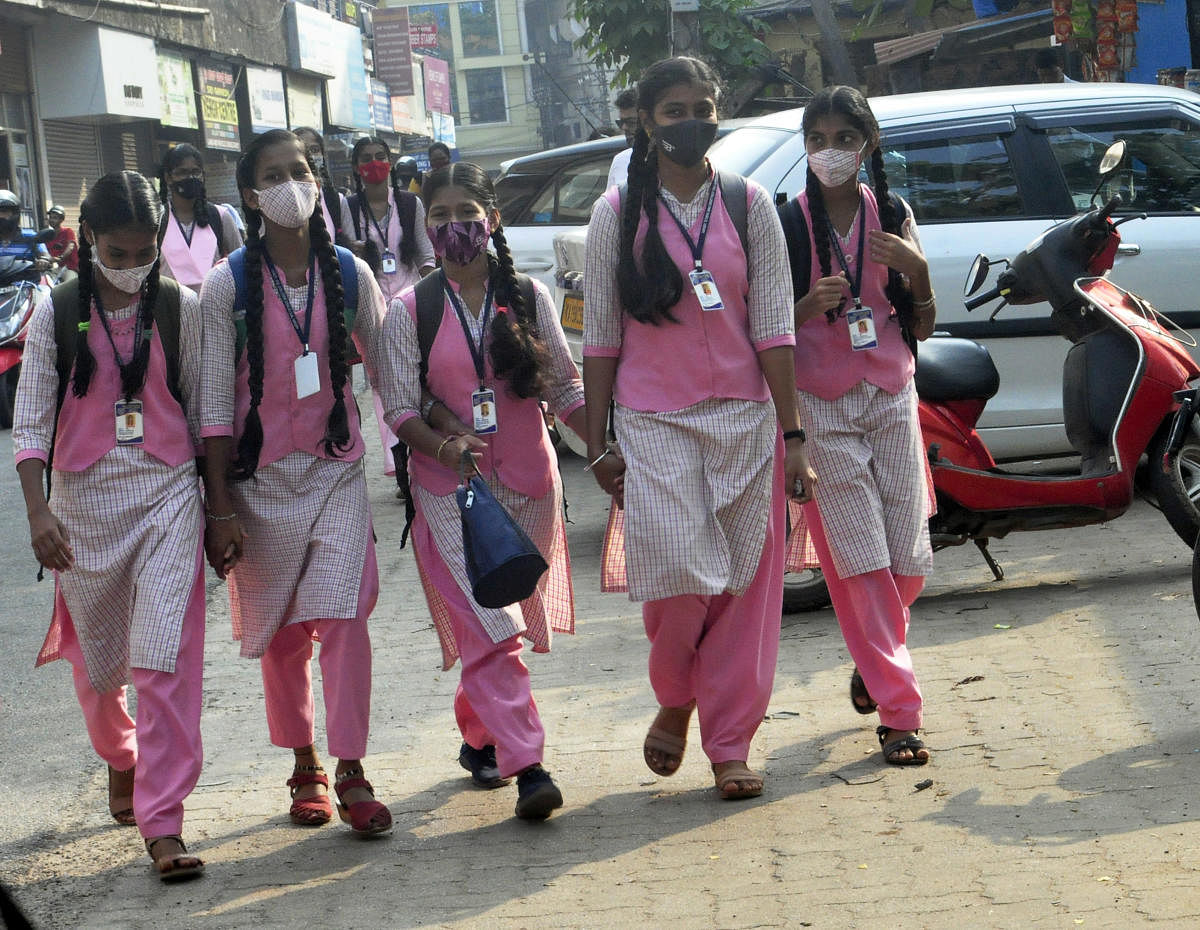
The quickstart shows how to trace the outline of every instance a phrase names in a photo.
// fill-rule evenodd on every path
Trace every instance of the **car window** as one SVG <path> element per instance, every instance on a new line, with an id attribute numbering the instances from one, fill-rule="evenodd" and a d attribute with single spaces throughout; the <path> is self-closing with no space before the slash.
<path id="1" fill-rule="evenodd" d="M 603 157 L 569 164 L 559 172 L 554 181 L 538 194 L 529 207 L 523 222 L 532 225 L 582 225 L 588 222 L 594 201 L 606 191 L 608 172 L 613 158 L 607 154 Z"/>
<path id="2" fill-rule="evenodd" d="M 884 139 L 883 160 L 890 189 L 909 202 L 919 224 L 1021 216 L 1023 210 L 1014 170 L 1003 138 L 993 134 L 986 134 L 890 145 Z"/>
<path id="3" fill-rule="evenodd" d="M 1165 118 L 1133 124 L 1085 124 L 1048 128 L 1046 134 L 1077 210 L 1087 210 L 1098 181 L 1098 165 L 1105 150 L 1115 139 L 1123 139 L 1128 147 L 1121 168 L 1099 193 L 1106 199 L 1117 193 L 1122 195 L 1122 210 L 1152 213 L 1197 212 L 1200 208 L 1200 128 L 1185 120 Z"/>
<path id="4" fill-rule="evenodd" d="M 709 156 L 721 169 L 749 177 L 771 155 L 782 145 L 794 139 L 797 134 L 793 131 L 775 128 L 749 126 L 740 128 L 718 139 L 709 151 Z"/>
<path id="5" fill-rule="evenodd" d="M 528 208 L 531 201 L 548 181 L 545 174 L 509 174 L 501 177 L 495 183 L 499 211 L 505 225 L 525 225 L 529 223 Z"/>

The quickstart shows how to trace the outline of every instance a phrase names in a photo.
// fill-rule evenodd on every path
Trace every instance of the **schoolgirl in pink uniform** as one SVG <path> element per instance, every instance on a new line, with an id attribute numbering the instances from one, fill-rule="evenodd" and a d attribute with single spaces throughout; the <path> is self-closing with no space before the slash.
<path id="1" fill-rule="evenodd" d="M 200 722 L 205 612 L 201 506 L 194 458 L 198 441 L 201 316 L 194 292 L 178 287 L 178 374 L 172 375 L 153 309 L 174 282 L 160 278 L 156 237 L 162 210 L 150 181 L 131 171 L 99 178 L 82 204 L 78 278 L 54 291 L 64 310 L 78 315 L 71 321 L 74 361 L 67 384 L 59 381 L 54 302 L 48 297 L 37 308 L 29 332 L 16 399 L 13 439 L 35 556 L 56 575 L 53 621 L 38 663 L 67 658 L 92 745 L 109 766 L 110 811 L 119 824 L 137 824 L 159 876 L 167 882 L 200 874 L 204 863 L 188 853 L 181 838 L 185 799 L 196 784 L 202 765 Z M 127 712 L 126 687 L 131 682 L 137 690 L 137 726 Z M 52 491 L 48 503 L 41 485 L 47 465 L 52 466 Z"/>
<path id="2" fill-rule="evenodd" d="M 804 108 L 803 125 L 808 161 L 807 187 L 798 197 L 810 232 L 807 242 L 788 242 L 789 248 L 811 249 L 811 285 L 797 284 L 795 311 L 797 352 L 796 385 L 813 463 L 821 477 L 813 502 L 806 505 L 794 528 L 788 567 L 799 569 L 817 562 L 808 551 L 811 542 L 827 581 L 839 623 L 855 666 L 850 697 L 858 713 L 879 712 L 878 738 L 886 762 L 898 765 L 925 764 L 930 756 L 917 732 L 922 724 L 922 697 L 906 642 L 911 607 L 933 565 L 927 522 L 933 503 L 918 419 L 913 345 L 932 334 L 936 310 L 927 267 L 908 204 L 894 204 L 886 181 L 878 125 L 864 97 L 852 87 L 826 87 Z M 859 166 L 869 154 L 874 187 L 858 183 Z"/>
<path id="3" fill-rule="evenodd" d="M 602 488 L 624 507 L 624 553 L 630 599 L 643 602 L 643 620 L 650 643 L 650 680 L 660 708 L 643 745 L 647 766 L 665 777 L 679 770 L 693 708 L 698 712 L 702 742 L 722 798 L 733 799 L 761 795 L 764 779 L 746 765 L 750 746 L 772 691 L 780 628 L 786 495 L 806 496 L 812 483 L 795 405 L 792 320 L 782 233 L 767 191 L 747 180 L 747 254 L 705 154 L 717 128 L 716 81 L 708 65 L 691 58 L 672 58 L 651 65 L 638 83 L 639 130 L 631 159 L 627 190 L 611 189 L 595 206 L 588 232 L 585 274 L 584 374 L 590 466 Z M 614 400 L 618 451 L 605 444 L 609 405 Z"/>
<path id="4" fill-rule="evenodd" d="M 389 832 L 392 815 L 374 796 L 361 762 L 367 747 L 371 686 L 371 647 L 366 624 L 378 594 L 378 577 L 362 458 L 363 444 L 346 364 L 348 334 L 364 354 L 373 345 L 383 310 L 381 295 L 367 266 L 355 259 L 358 300 L 351 323 L 347 320 L 340 264 L 317 204 L 318 189 L 303 145 L 292 133 L 275 129 L 256 138 L 239 161 L 237 175 L 250 234 L 243 254 L 217 266 L 206 279 L 200 296 L 205 325 L 202 425 L 206 454 L 207 523 L 205 543 L 209 562 L 229 583 L 234 630 L 244 657 L 260 658 L 271 741 L 294 751 L 291 820 L 300 825 L 322 825 L 332 817 L 327 778 L 315 749 L 310 663 L 314 640 L 320 641 L 329 753 L 338 758 L 335 785 L 339 814 L 359 835 Z M 244 298 L 239 305 L 237 281 L 231 266 L 238 257 L 244 264 Z M 237 319 L 244 319 L 244 346 L 239 346 Z"/>
<path id="5" fill-rule="evenodd" d="M 206 196 L 203 161 L 200 151 L 187 143 L 181 143 L 168 150 L 160 169 L 160 196 L 166 208 L 164 227 L 160 232 L 162 273 L 195 291 L 199 290 L 205 276 L 215 263 L 243 242 L 231 209 L 218 207 L 214 213 Z M 212 221 L 214 217 L 219 218 L 219 224 Z"/>
<path id="6" fill-rule="evenodd" d="M 544 287 L 535 284 L 536 306 L 526 306 L 501 227 L 495 191 L 485 171 L 474 164 L 459 163 L 434 172 L 424 184 L 430 235 L 442 260 L 437 302 L 440 322 L 428 355 L 427 399 L 423 401 L 415 292 L 411 288 L 392 304 L 385 323 L 380 389 L 390 425 L 411 450 L 410 475 L 416 514 L 412 531 L 417 562 L 443 650 L 446 670 L 461 656 L 463 670 L 453 706 L 463 739 L 459 761 L 480 787 L 497 788 L 517 777 L 517 817 L 542 820 L 563 803 L 561 792 L 543 767 L 544 733 L 522 657 L 522 636 L 530 640 L 536 652 L 549 652 L 552 631 L 573 632 L 574 607 L 563 518 L 562 486 L 539 399 L 581 435 L 584 428 L 583 390 L 552 301 Z M 473 597 L 465 566 L 461 522 L 454 494 L 462 453 L 469 453 L 497 499 L 524 529 L 550 565 L 532 597 L 503 609 L 482 607 Z M 495 257 L 487 252 L 488 239 L 495 245 Z"/>

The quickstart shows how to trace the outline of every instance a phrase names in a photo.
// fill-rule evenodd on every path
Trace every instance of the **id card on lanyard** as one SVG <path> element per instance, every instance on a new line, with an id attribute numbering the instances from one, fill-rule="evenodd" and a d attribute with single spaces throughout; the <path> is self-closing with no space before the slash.
<path id="1" fill-rule="evenodd" d="M 278 272 L 264 245 L 263 254 L 275 291 L 289 317 L 289 321 L 299 340 L 301 352 L 294 360 L 294 376 L 297 399 L 302 399 L 319 392 L 321 388 L 320 375 L 317 353 L 310 350 L 309 339 L 311 332 L 315 291 L 316 265 L 315 254 L 310 249 L 305 319 L 302 327 Z"/>
<path id="2" fill-rule="evenodd" d="M 663 199 L 663 204 L 682 235 L 693 257 L 694 266 L 688 275 L 689 281 L 703 311 L 719 311 L 725 308 L 712 273 L 704 269 L 702 259 L 703 251 L 719 185 L 719 180 L 714 172 L 709 193 L 705 206 L 698 239 L 693 241 L 687 229 Z"/>
<path id="3" fill-rule="evenodd" d="M 123 384 L 128 367 L 134 364 L 144 344 L 152 338 L 152 315 L 147 311 L 140 296 L 134 320 L 135 330 L 132 352 L 128 361 L 124 360 L 118 351 L 107 314 L 102 304 L 98 293 L 93 298 L 97 313 L 109 343 Z M 117 445 L 143 445 L 145 437 L 142 400 L 127 396 L 114 404 L 115 441 Z"/>
<path id="4" fill-rule="evenodd" d="M 450 286 L 443 270 L 439 270 L 444 291 L 456 311 L 470 352 L 478 380 L 478 389 L 472 392 L 470 400 L 473 414 L 473 429 L 476 434 L 488 434 L 498 432 L 498 423 L 494 390 L 485 385 L 486 374 L 484 353 L 488 326 L 492 313 L 493 292 L 490 279 L 487 286 L 480 316 L 480 340 L 476 343 L 460 297 Z"/>
<path id="5" fill-rule="evenodd" d="M 855 308 L 846 312 L 847 327 L 851 346 L 854 351 L 863 351 L 876 348 L 878 344 L 872 307 L 862 305 L 861 296 L 866 235 L 865 226 L 865 205 L 860 191 L 858 234 L 856 266 L 852 275 L 836 229 L 826 214 L 826 223 L 830 241 L 842 270 L 849 284 Z"/>
<path id="6" fill-rule="evenodd" d="M 384 218 L 383 227 L 381 228 L 373 213 L 364 193 L 362 203 L 368 216 L 380 239 L 382 253 L 381 258 L 381 269 L 384 274 L 393 274 L 397 272 L 398 266 L 395 254 L 390 250 L 386 232 L 389 228 L 393 211 L 390 202 Z"/>

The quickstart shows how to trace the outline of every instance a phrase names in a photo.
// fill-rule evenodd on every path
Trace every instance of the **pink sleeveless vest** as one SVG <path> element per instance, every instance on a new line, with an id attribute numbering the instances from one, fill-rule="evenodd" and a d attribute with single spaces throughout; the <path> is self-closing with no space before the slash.
<path id="1" fill-rule="evenodd" d="M 217 260 L 219 252 L 217 230 L 210 226 L 193 225 L 190 245 L 185 239 L 175 216 L 168 211 L 167 226 L 161 250 L 174 279 L 198 292 L 205 276 Z"/>

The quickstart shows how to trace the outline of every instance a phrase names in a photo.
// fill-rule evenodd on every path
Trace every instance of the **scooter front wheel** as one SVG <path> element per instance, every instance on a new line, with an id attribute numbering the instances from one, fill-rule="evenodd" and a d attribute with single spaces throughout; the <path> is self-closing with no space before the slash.
<path id="1" fill-rule="evenodd" d="M 1200 499 L 1200 420 L 1194 419 L 1185 436 L 1182 447 L 1176 452 L 1167 452 L 1171 419 L 1167 419 L 1147 448 L 1148 464 L 1148 484 L 1168 522 L 1180 538 L 1190 547 L 1194 547 L 1200 534 L 1200 508 L 1197 503 Z"/>
<path id="2" fill-rule="evenodd" d="M 815 569 L 810 569 L 800 572 L 788 572 L 784 577 L 782 612 L 786 614 L 819 610 L 830 605 L 831 599 L 822 571 Z"/>

